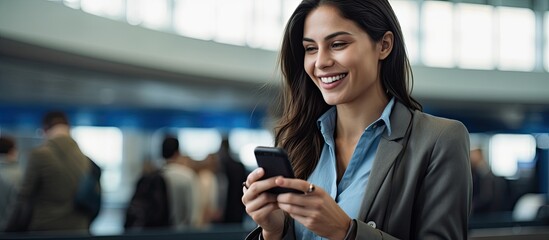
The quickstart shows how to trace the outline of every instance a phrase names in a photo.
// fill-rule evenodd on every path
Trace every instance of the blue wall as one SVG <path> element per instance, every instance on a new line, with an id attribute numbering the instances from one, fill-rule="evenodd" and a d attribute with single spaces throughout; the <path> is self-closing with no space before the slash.
<path id="1" fill-rule="evenodd" d="M 67 113 L 72 125 L 75 126 L 103 126 L 130 127 L 142 129 L 156 129 L 166 127 L 220 128 L 224 129 L 237 128 L 261 128 L 267 111 L 261 109 L 245 110 L 232 110 L 228 111 L 214 110 L 190 111 L 171 109 L 153 109 L 118 107 L 89 106 L 53 105 L 45 105 L 35 104 L 31 105 L 17 104 L 0 104 L 0 126 L 31 129 L 40 127 L 42 117 L 47 111 L 54 110 L 61 110 Z"/>

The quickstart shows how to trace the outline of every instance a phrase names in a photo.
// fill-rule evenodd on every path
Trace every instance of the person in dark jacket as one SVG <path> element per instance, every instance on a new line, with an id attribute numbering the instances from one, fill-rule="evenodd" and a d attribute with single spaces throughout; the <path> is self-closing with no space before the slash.
<path id="1" fill-rule="evenodd" d="M 235 160 L 231 155 L 229 141 L 227 138 L 223 138 L 218 153 L 219 160 L 221 165 L 221 169 L 226 177 L 227 182 L 227 186 L 225 206 L 223 208 L 222 223 L 242 223 L 245 212 L 244 206 L 241 201 L 242 195 L 242 182 L 246 180 L 247 173 L 245 167 L 242 162 Z"/>
<path id="2" fill-rule="evenodd" d="M 14 214 L 21 212 L 16 209 L 26 208 L 22 205 L 29 205 L 31 210 L 22 212 L 30 212 L 30 218 L 26 226 L 16 226 L 20 224 L 25 224 L 25 222 L 17 219 L 25 216 L 12 216 L 7 228 L 32 231 L 65 231 L 88 232 L 90 224 L 90 217 L 85 213 L 76 209 L 74 201 L 79 180 L 92 167 L 89 159 L 84 155 L 75 141 L 70 135 L 70 127 L 68 119 L 64 112 L 53 111 L 45 114 L 42 124 L 45 135 L 45 142 L 40 146 L 32 150 L 28 158 L 17 205 Z"/>

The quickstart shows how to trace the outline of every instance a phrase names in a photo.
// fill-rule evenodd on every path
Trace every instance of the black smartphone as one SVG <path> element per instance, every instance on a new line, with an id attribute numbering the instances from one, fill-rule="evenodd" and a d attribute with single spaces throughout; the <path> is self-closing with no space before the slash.
<path id="1" fill-rule="evenodd" d="M 263 168 L 266 174 L 260 179 L 267 179 L 276 176 L 282 176 L 286 178 L 295 178 L 293 170 L 290 162 L 286 152 L 282 148 L 272 147 L 267 147 L 259 146 L 254 149 L 254 152 L 258 166 Z M 304 193 L 294 189 L 283 188 L 279 187 L 274 187 L 266 191 L 268 192 L 276 194 L 292 192 L 297 193 Z"/>

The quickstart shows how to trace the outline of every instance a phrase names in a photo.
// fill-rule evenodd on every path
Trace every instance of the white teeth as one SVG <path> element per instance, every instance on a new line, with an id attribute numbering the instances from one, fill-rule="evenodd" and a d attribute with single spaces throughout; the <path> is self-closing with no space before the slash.
<path id="1" fill-rule="evenodd" d="M 328 77 L 321 77 L 320 80 L 324 83 L 331 83 L 341 79 L 347 75 L 345 74 L 340 74 L 340 75 Z"/>

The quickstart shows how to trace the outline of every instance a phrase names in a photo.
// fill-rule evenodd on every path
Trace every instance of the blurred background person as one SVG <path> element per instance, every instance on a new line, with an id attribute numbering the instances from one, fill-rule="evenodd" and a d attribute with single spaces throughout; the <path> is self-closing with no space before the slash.
<path id="1" fill-rule="evenodd" d="M 473 189 L 472 212 L 473 215 L 478 215 L 491 213 L 502 210 L 505 204 L 505 200 L 506 184 L 505 180 L 493 174 L 488 163 L 485 159 L 482 149 L 475 147 L 470 152 L 470 157 L 472 173 Z"/>
<path id="2" fill-rule="evenodd" d="M 171 228 L 180 229 L 197 226 L 199 222 L 200 207 L 197 176 L 194 170 L 186 165 L 187 164 L 180 151 L 179 140 L 175 137 L 171 135 L 165 135 L 162 141 L 161 148 L 161 152 L 164 163 L 160 168 L 157 168 L 148 160 L 143 167 L 143 172 L 137 183 L 135 191 L 126 210 L 126 216 L 124 226 L 125 230 L 143 230 L 153 228 Z"/>
<path id="3" fill-rule="evenodd" d="M 0 230 L 4 229 L 15 204 L 21 181 L 22 171 L 18 162 L 18 153 L 15 140 L 13 138 L 6 136 L 0 136 Z"/>
<path id="4" fill-rule="evenodd" d="M 18 208 L 28 204 L 33 208 L 27 231 L 59 231 L 63 230 L 87 232 L 90 224 L 90 219 L 85 213 L 77 210 L 74 204 L 75 193 L 78 186 L 78 181 L 90 168 L 90 162 L 70 135 L 70 127 L 68 119 L 64 112 L 54 111 L 45 114 L 42 121 L 42 126 L 45 138 L 43 145 L 33 149 L 28 158 L 16 209 L 12 216 L 18 214 Z M 18 221 L 11 217 L 8 229 L 14 229 L 13 223 Z"/>
<path id="5" fill-rule="evenodd" d="M 202 227 L 206 227 L 215 222 L 219 221 L 222 215 L 220 205 L 220 183 L 218 175 L 219 161 L 215 154 L 209 154 L 203 161 L 194 161 L 198 178 L 198 184 L 200 191 L 200 214 L 198 226 Z"/>
<path id="6" fill-rule="evenodd" d="M 162 173 L 166 181 L 167 190 L 169 202 L 170 216 L 170 221 L 175 228 L 179 229 L 196 225 L 198 220 L 198 210 L 197 206 L 199 205 L 198 192 L 196 181 L 197 177 L 194 171 L 190 168 L 181 163 L 182 157 L 180 150 L 180 144 L 177 138 L 168 134 L 164 139 L 162 145 L 162 155 L 166 162 L 164 167 Z"/>
<path id="7" fill-rule="evenodd" d="M 166 182 L 161 170 L 154 165 L 150 160 L 146 160 L 143 164 L 141 175 L 136 184 L 133 195 L 131 198 L 125 211 L 125 217 L 123 226 L 126 231 L 141 231 L 153 228 L 168 228 L 171 224 L 169 204 Z"/>
<path id="8" fill-rule="evenodd" d="M 223 137 L 218 154 L 220 165 L 220 172 L 225 176 L 227 188 L 226 188 L 224 205 L 222 205 L 223 213 L 221 220 L 222 223 L 242 223 L 245 212 L 244 206 L 241 201 L 242 195 L 242 182 L 246 180 L 247 173 L 244 165 L 239 161 L 237 161 L 232 157 L 228 137 Z"/>

